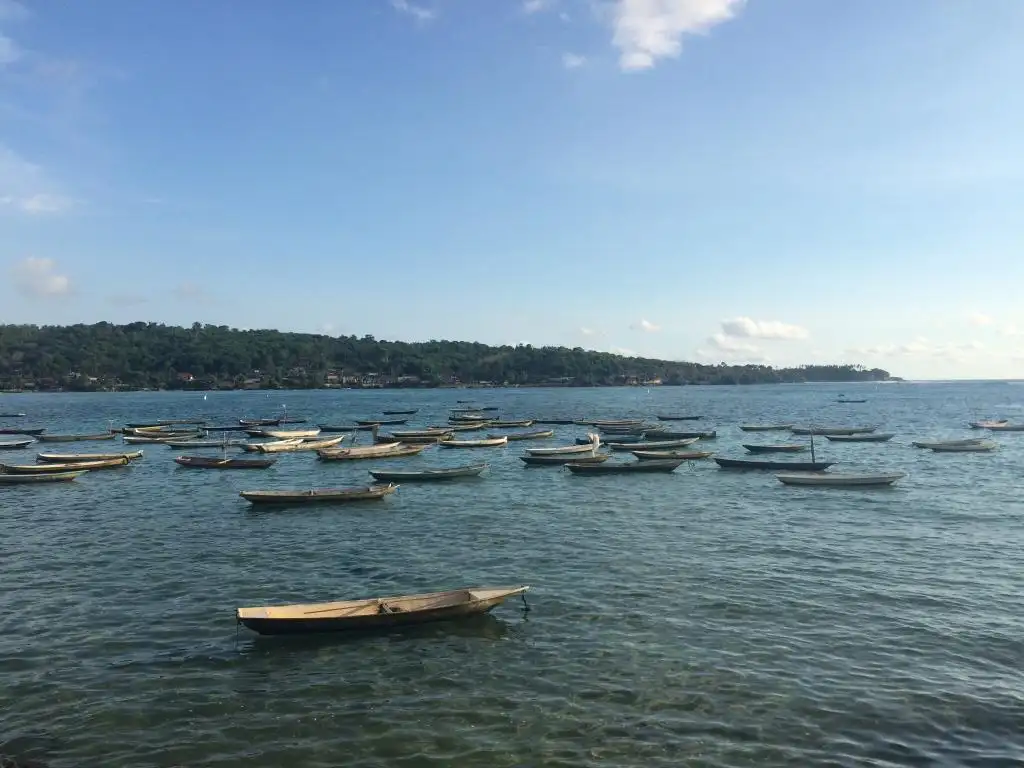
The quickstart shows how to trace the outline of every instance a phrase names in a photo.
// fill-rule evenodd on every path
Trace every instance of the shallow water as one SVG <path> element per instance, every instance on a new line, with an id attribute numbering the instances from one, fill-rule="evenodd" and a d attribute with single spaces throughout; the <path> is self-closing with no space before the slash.
<path id="1" fill-rule="evenodd" d="M 324 463 L 307 454 L 286 454 L 268 471 L 217 472 L 177 469 L 166 446 L 144 446 L 146 458 L 126 469 L 91 473 L 68 485 L 0 489 L 0 728 L 1 752 L 33 755 L 62 766 L 266 766 L 512 766 L 1019 765 L 1024 758 L 1023 502 L 1024 434 L 997 434 L 995 454 L 935 454 L 910 447 L 911 439 L 966 436 L 965 421 L 988 415 L 1024 420 L 1024 387 L 1004 384 L 874 385 L 572 390 L 259 392 L 1 395 L 0 411 L 23 411 L 51 432 L 88 431 L 151 418 L 201 416 L 222 424 L 287 409 L 316 423 L 346 423 L 390 408 L 419 407 L 410 424 L 440 423 L 459 398 L 500 406 L 503 417 L 626 416 L 681 411 L 705 414 L 720 436 L 707 444 L 721 455 L 742 456 L 741 442 L 770 442 L 780 436 L 741 433 L 738 423 L 777 421 L 879 425 L 898 434 L 891 443 L 839 445 L 816 439 L 818 454 L 840 461 L 837 470 L 904 470 L 910 475 L 889 491 L 782 487 L 770 474 L 725 472 L 708 461 L 685 465 L 672 475 L 577 477 L 557 467 L 525 468 L 516 458 L 528 443 L 488 450 L 438 450 L 402 460 Z M 235 606 L 406 593 L 477 585 L 530 583 L 529 613 L 516 601 L 476 620 L 369 637 L 261 638 L 234 626 Z M 484 477 L 447 484 L 406 485 L 385 501 L 315 509 L 254 511 L 236 495 L 240 489 L 366 485 L 368 467 L 473 463 L 483 458 L 492 464 Z M 38 445 L 0 457 L 4 462 L 31 461 L 36 450 L 106 451 L 113 442 Z M 870 400 L 860 405 L 835 404 L 838 392 Z M 553 445 L 586 432 L 564 425 Z"/>

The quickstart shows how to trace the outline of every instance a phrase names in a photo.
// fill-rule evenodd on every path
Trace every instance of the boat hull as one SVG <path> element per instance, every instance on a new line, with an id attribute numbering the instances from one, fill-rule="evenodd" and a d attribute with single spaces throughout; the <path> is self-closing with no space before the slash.
<path id="1" fill-rule="evenodd" d="M 717 457 L 713 460 L 723 469 L 791 471 L 796 472 L 810 472 L 821 471 L 833 466 L 836 462 L 780 462 L 763 460 L 732 459 Z"/>
<path id="2" fill-rule="evenodd" d="M 810 487 L 845 488 L 858 488 L 890 486 L 900 479 L 906 476 L 905 472 L 874 475 L 850 475 L 819 473 L 810 472 L 806 473 L 778 473 L 775 478 L 787 485 Z"/>

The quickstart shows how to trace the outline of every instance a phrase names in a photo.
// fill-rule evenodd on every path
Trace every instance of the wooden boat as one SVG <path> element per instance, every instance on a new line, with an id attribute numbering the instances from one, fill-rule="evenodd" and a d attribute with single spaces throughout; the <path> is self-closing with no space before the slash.
<path id="1" fill-rule="evenodd" d="M 0 428 L 0 435 L 18 435 L 37 436 L 41 435 L 45 432 L 45 428 L 20 428 L 6 427 L 4 428 Z"/>
<path id="2" fill-rule="evenodd" d="M 953 446 L 972 445 L 986 442 L 981 438 L 970 438 L 968 439 L 959 439 L 936 441 L 913 441 L 912 444 L 915 447 L 925 449 L 931 449 L 937 446 Z"/>
<path id="3" fill-rule="evenodd" d="M 453 415 L 449 416 L 448 421 L 453 424 L 487 422 L 489 421 L 485 415 L 481 413 L 471 413 L 473 414 L 457 415 Z"/>
<path id="4" fill-rule="evenodd" d="M 595 420 L 579 422 L 583 425 L 587 425 L 599 428 L 604 427 L 616 427 L 637 426 L 644 423 L 644 419 L 615 419 L 613 420 Z"/>
<path id="5" fill-rule="evenodd" d="M 403 425 L 407 423 L 409 419 L 403 418 L 398 419 L 383 419 L 361 420 L 356 420 L 357 425 L 368 426 Z"/>
<path id="6" fill-rule="evenodd" d="M 969 426 L 973 429 L 988 429 L 1005 425 L 1009 423 L 1007 419 L 988 419 L 986 420 L 980 420 L 969 422 Z"/>
<path id="7" fill-rule="evenodd" d="M 143 450 L 128 452 L 102 453 L 76 453 L 72 454 L 62 453 L 37 453 L 37 462 L 44 463 L 75 463 L 123 458 L 132 461 L 143 457 Z"/>
<path id="8" fill-rule="evenodd" d="M 358 425 L 318 425 L 321 432 L 330 433 L 361 431 L 371 431 L 378 425 L 374 424 L 364 425 L 356 424 Z"/>
<path id="9" fill-rule="evenodd" d="M 34 439 L 25 439 L 27 440 L 5 441 L 0 441 L 0 450 L 17 450 L 22 449 L 34 442 Z"/>
<path id="10" fill-rule="evenodd" d="M 633 442 L 610 442 L 606 444 L 610 450 L 620 452 L 624 451 L 645 450 L 659 450 L 679 448 L 685 447 L 697 442 L 697 438 L 687 438 L 685 439 Z"/>
<path id="11" fill-rule="evenodd" d="M 170 440 L 196 439 L 200 439 L 204 436 L 199 433 L 186 436 L 148 437 L 125 435 L 122 439 L 125 444 L 159 444 L 164 443 Z"/>
<path id="12" fill-rule="evenodd" d="M 393 458 L 416 455 L 420 454 L 428 446 L 424 445 L 411 445 L 397 442 L 388 444 L 317 451 L 318 458 L 325 461 L 338 461 L 380 458 Z"/>
<path id="13" fill-rule="evenodd" d="M 987 429 L 993 432 L 1024 432 L 1024 424 L 1013 424 L 1007 423 L 1005 424 L 989 426 Z"/>
<path id="14" fill-rule="evenodd" d="M 837 399 L 836 402 L 842 404 L 860 404 L 865 403 L 868 401 L 865 399 Z"/>
<path id="15" fill-rule="evenodd" d="M 519 459 L 529 466 L 539 466 L 562 465 L 569 463 L 601 463 L 606 461 L 610 458 L 610 454 L 596 454 L 592 455 L 578 454 L 556 454 L 554 455 L 528 455 L 520 456 Z"/>
<path id="16" fill-rule="evenodd" d="M 742 425 L 738 428 L 745 432 L 758 432 L 781 431 L 790 431 L 794 425 L 790 423 L 788 424 L 775 424 L 753 425 L 754 424 Z"/>
<path id="17" fill-rule="evenodd" d="M 825 435 L 826 439 L 832 442 L 886 442 L 892 439 L 896 433 L 859 433 L 852 435 Z"/>
<path id="18" fill-rule="evenodd" d="M 480 422 L 452 423 L 445 426 L 437 425 L 430 425 L 429 429 L 445 429 L 452 433 L 456 432 L 475 431 L 480 430 L 488 426 L 490 422 L 482 421 Z"/>
<path id="19" fill-rule="evenodd" d="M 790 430 L 792 434 L 801 435 L 840 436 L 871 433 L 876 431 L 876 427 L 794 427 Z"/>
<path id="20" fill-rule="evenodd" d="M 207 421 L 200 419 L 163 419 L 154 421 L 129 423 L 124 426 L 131 428 L 159 428 L 178 425 L 187 425 L 198 426 L 205 425 Z"/>
<path id="21" fill-rule="evenodd" d="M 524 420 L 494 420 L 489 422 L 488 426 L 495 428 L 527 428 L 533 426 L 534 421 L 529 419 Z"/>
<path id="22" fill-rule="evenodd" d="M 244 451 L 262 453 L 273 453 L 292 452 L 296 451 L 303 442 L 302 438 L 293 438 L 295 439 L 270 441 L 258 443 L 245 443 L 240 446 Z"/>
<path id="23" fill-rule="evenodd" d="M 245 428 L 241 426 L 229 425 L 224 426 L 203 426 L 203 432 L 244 432 Z"/>
<path id="24" fill-rule="evenodd" d="M 457 467 L 414 470 L 368 470 L 375 480 L 391 482 L 402 482 L 441 481 L 467 477 L 477 477 L 489 467 L 487 463 L 476 464 Z"/>
<path id="25" fill-rule="evenodd" d="M 715 439 L 717 436 L 717 430 L 705 431 L 680 431 L 658 430 L 648 430 L 644 435 L 647 440 L 696 439 Z"/>
<path id="26" fill-rule="evenodd" d="M 346 437 L 346 435 L 337 435 L 339 436 L 324 439 L 308 440 L 302 440 L 295 449 L 297 451 L 310 451 L 329 450 L 339 445 Z"/>
<path id="27" fill-rule="evenodd" d="M 0 474 L 0 485 L 26 484 L 39 483 L 73 481 L 78 477 L 88 472 L 88 470 L 77 470 L 72 471 L 36 474 Z"/>
<path id="28" fill-rule="evenodd" d="M 410 409 L 408 410 L 383 410 L 381 414 L 388 415 L 413 415 L 417 413 L 419 409 Z"/>
<path id="29" fill-rule="evenodd" d="M 273 465 L 278 459 L 219 458 L 183 455 L 174 458 L 174 461 L 182 467 L 208 469 L 264 469 Z"/>
<path id="30" fill-rule="evenodd" d="M 282 425 L 289 424 L 297 424 L 306 423 L 308 419 L 301 417 L 292 417 L 284 416 L 278 419 L 278 424 Z"/>
<path id="31" fill-rule="evenodd" d="M 205 439 L 195 439 L 189 440 L 171 439 L 163 442 L 163 444 L 170 448 L 188 448 L 192 449 L 236 447 L 245 444 L 245 441 L 238 439 L 227 440 Z"/>
<path id="32" fill-rule="evenodd" d="M 639 450 L 631 452 L 637 459 L 642 461 L 655 460 L 672 460 L 687 461 L 704 459 L 712 456 L 714 452 L 708 451 L 651 451 Z"/>
<path id="33" fill-rule="evenodd" d="M 601 433 L 607 435 L 614 436 L 642 435 L 647 431 L 654 428 L 645 424 L 640 424 L 624 427 L 602 427 L 598 428 Z"/>
<path id="34" fill-rule="evenodd" d="M 140 437 L 172 439 L 183 439 L 190 436 L 201 435 L 206 431 L 195 430 L 197 429 L 188 430 L 166 429 L 158 427 L 149 428 L 145 427 L 137 428 L 125 427 L 120 430 L 121 434 L 129 436 Z"/>
<path id="35" fill-rule="evenodd" d="M 459 619 L 486 613 L 510 598 L 525 593 L 529 586 L 492 588 L 482 587 L 442 592 L 324 603 L 238 608 L 235 621 L 260 634 L 267 635 L 301 634 L 346 631 L 372 631 L 433 622 Z"/>
<path id="36" fill-rule="evenodd" d="M 318 427 L 313 429 L 287 430 L 263 430 L 261 435 L 279 440 L 304 439 L 318 437 L 321 431 Z"/>
<path id="37" fill-rule="evenodd" d="M 671 459 L 669 460 L 658 460 L 638 461 L 627 463 L 612 462 L 604 463 L 580 462 L 571 462 L 564 465 L 575 474 L 613 474 L 635 472 L 642 472 L 647 473 L 660 472 L 667 473 L 672 472 L 682 464 L 682 460 Z"/>
<path id="38" fill-rule="evenodd" d="M 699 420 L 703 417 L 699 415 L 656 415 L 657 420 L 665 422 L 670 421 L 692 421 Z"/>
<path id="39" fill-rule="evenodd" d="M 741 445 L 750 453 L 795 453 L 807 450 L 807 446 L 800 444 L 782 444 L 768 445 L 745 444 Z"/>
<path id="40" fill-rule="evenodd" d="M 538 425 L 551 425 L 555 426 L 562 425 L 571 425 L 575 423 L 575 419 L 557 418 L 552 419 L 535 419 L 534 423 Z"/>
<path id="41" fill-rule="evenodd" d="M 117 435 L 113 432 L 108 432 L 92 434 L 81 434 L 49 435 L 41 434 L 36 438 L 42 442 L 72 442 L 113 440 Z"/>
<path id="42" fill-rule="evenodd" d="M 933 452 L 949 453 L 990 452 L 997 448 L 997 444 L 990 441 L 980 441 L 975 443 L 943 444 L 936 444 L 929 446 Z"/>
<path id="43" fill-rule="evenodd" d="M 387 444 L 396 442 L 400 442 L 411 445 L 421 445 L 426 446 L 437 443 L 441 440 L 452 435 L 450 432 L 443 435 L 433 435 L 409 437 L 400 437 L 396 434 L 392 433 L 380 433 L 375 438 L 375 442 L 379 444 Z"/>
<path id="44" fill-rule="evenodd" d="M 496 439 L 504 437 L 509 441 L 520 441 L 549 438 L 554 436 L 554 430 L 534 430 L 527 432 L 512 432 L 504 435 L 490 434 L 486 435 L 490 439 Z"/>
<path id="45" fill-rule="evenodd" d="M 15 413 L 0 413 L 0 418 L 22 418 L 26 417 L 26 413 Z"/>
<path id="46" fill-rule="evenodd" d="M 447 427 L 436 427 L 420 430 L 411 430 L 395 431 L 391 433 L 396 440 L 403 440 L 413 438 L 422 438 L 429 437 L 440 438 L 452 434 L 453 430 Z"/>
<path id="47" fill-rule="evenodd" d="M 7 474 L 39 474 L 53 472 L 59 472 L 96 470 L 116 468 L 128 465 L 130 461 L 123 457 L 79 462 L 57 463 L 40 463 L 29 465 L 12 465 L 0 464 L 0 471 Z"/>
<path id="48" fill-rule="evenodd" d="M 508 441 L 507 437 L 500 438 L 469 440 L 442 440 L 438 442 L 439 446 L 445 448 L 475 448 L 498 447 L 507 445 Z"/>
<path id="49" fill-rule="evenodd" d="M 278 426 L 282 421 L 278 418 L 254 419 L 243 419 L 238 420 L 240 425 L 244 427 Z"/>
<path id="50" fill-rule="evenodd" d="M 870 487 L 889 486 L 907 475 L 903 472 L 883 473 L 841 473 L 795 472 L 777 474 L 776 479 L 787 485 L 792 485 L 822 487 Z"/>
<path id="51" fill-rule="evenodd" d="M 595 452 L 600 443 L 596 441 L 581 445 L 564 446 L 549 448 L 531 448 L 527 449 L 527 453 L 533 456 L 551 456 L 582 455 Z"/>
<path id="52" fill-rule="evenodd" d="M 712 459 L 723 469 L 802 471 L 813 472 L 825 470 L 836 463 L 819 461 L 798 462 L 745 459 L 735 459 L 716 457 Z"/>
<path id="53" fill-rule="evenodd" d="M 382 499 L 396 491 L 398 486 L 393 484 L 359 487 L 298 490 L 241 491 L 239 495 L 252 504 L 277 505 L 336 503 Z"/>

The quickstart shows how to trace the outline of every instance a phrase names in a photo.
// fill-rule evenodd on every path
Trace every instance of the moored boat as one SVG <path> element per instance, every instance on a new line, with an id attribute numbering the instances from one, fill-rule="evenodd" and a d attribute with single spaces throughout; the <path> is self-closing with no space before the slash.
<path id="1" fill-rule="evenodd" d="M 236 621 L 257 633 L 271 635 L 378 630 L 425 623 L 459 619 L 486 613 L 512 597 L 524 594 L 529 586 L 510 587 L 480 587 L 441 592 L 323 603 L 240 608 L 236 609 Z"/>
<path id="2" fill-rule="evenodd" d="M 977 444 L 985 442 L 982 438 L 969 438 L 967 439 L 933 440 L 927 441 L 913 441 L 912 444 L 915 448 L 930 449 L 936 446 L 955 446 Z"/>
<path id="3" fill-rule="evenodd" d="M 189 440 L 171 439 L 163 442 L 164 445 L 171 448 L 187 448 L 191 449 L 236 447 L 245 444 L 245 441 L 238 439 L 225 440 L 207 439 L 195 439 Z"/>
<path id="4" fill-rule="evenodd" d="M 697 438 L 684 438 L 686 439 L 663 440 L 635 442 L 608 442 L 607 446 L 610 450 L 618 452 L 640 450 L 659 450 L 679 448 L 685 447 L 697 442 Z"/>
<path id="5" fill-rule="evenodd" d="M 792 434 L 799 435 L 842 436 L 848 435 L 872 433 L 876 431 L 877 427 L 794 427 L 790 430 Z"/>
<path id="6" fill-rule="evenodd" d="M 382 410 L 382 415 L 413 415 L 417 413 L 419 409 L 410 409 L 406 410 Z"/>
<path id="7" fill-rule="evenodd" d="M 997 447 L 997 443 L 990 441 L 979 441 L 974 443 L 942 444 L 935 444 L 928 446 L 933 452 L 940 453 L 958 453 L 989 452 L 994 451 Z"/>
<path id="8" fill-rule="evenodd" d="M 477 477 L 489 467 L 485 462 L 466 466 L 410 470 L 398 470 L 382 469 L 369 471 L 375 480 L 400 483 L 405 482 L 416 482 L 439 481 L 468 477 Z"/>
<path id="9" fill-rule="evenodd" d="M 668 473 L 672 472 L 684 462 L 676 459 L 638 461 L 626 463 L 616 462 L 599 463 L 585 462 L 570 462 L 565 465 L 573 474 L 594 475 L 598 474 L 643 473 L 653 473 L 657 472 Z"/>
<path id="10" fill-rule="evenodd" d="M 200 439 L 204 436 L 200 433 L 194 433 L 190 435 L 176 435 L 161 437 L 154 436 L 150 437 L 146 436 L 126 435 L 122 437 L 123 442 L 127 444 L 159 444 L 164 443 L 170 440 Z"/>
<path id="11" fill-rule="evenodd" d="M 686 415 L 664 414 L 656 415 L 656 418 L 660 421 L 692 421 L 699 420 L 703 417 L 700 415 Z"/>
<path id="12" fill-rule="evenodd" d="M 304 440 L 300 441 L 299 445 L 294 449 L 297 451 L 311 451 L 328 450 L 333 448 L 341 443 L 345 439 L 346 435 L 337 435 L 339 436 L 324 439 Z"/>
<path id="13" fill-rule="evenodd" d="M 639 450 L 631 452 L 637 459 L 642 461 L 657 460 L 672 460 L 687 461 L 704 459 L 713 456 L 713 451 L 684 451 L 658 450 L 652 451 Z"/>
<path id="14" fill-rule="evenodd" d="M 325 461 L 340 461 L 376 458 L 394 458 L 421 454 L 427 446 L 396 442 L 369 446 L 357 446 L 346 448 L 317 451 L 318 458 Z"/>
<path id="15" fill-rule="evenodd" d="M 409 420 L 406 418 L 390 419 L 387 418 L 383 419 L 378 419 L 356 420 L 356 424 L 364 426 L 385 426 L 406 424 Z"/>
<path id="16" fill-rule="evenodd" d="M 18 465 L 0 464 L 0 472 L 7 474 L 41 474 L 45 473 L 109 469 L 126 466 L 131 462 L 123 457 L 79 462 L 55 463 L 40 463 L 28 465 Z"/>
<path id="17" fill-rule="evenodd" d="M 307 490 L 271 490 L 241 491 L 239 495 L 251 504 L 276 505 L 286 505 L 351 502 L 355 501 L 378 500 L 394 493 L 399 486 L 393 484 L 359 487 L 311 489 Z"/>
<path id="18" fill-rule="evenodd" d="M 969 426 L 973 429 L 990 429 L 993 427 L 999 427 L 1010 423 L 1005 419 L 987 419 L 983 420 L 978 420 L 969 422 Z"/>
<path id="19" fill-rule="evenodd" d="M 447 439 L 437 442 L 440 447 L 453 449 L 458 448 L 476 448 L 499 447 L 507 445 L 508 441 L 507 437 L 492 438 L 473 440 L 461 440 Z"/>
<path id="20" fill-rule="evenodd" d="M 60 482 L 73 481 L 78 477 L 88 472 L 88 470 L 80 470 L 60 472 L 37 474 L 0 474 L 0 485 L 28 484 L 54 482 Z"/>
<path id="21" fill-rule="evenodd" d="M 494 428 L 527 428 L 533 426 L 534 421 L 530 419 L 526 419 L 524 420 L 493 420 L 488 422 L 488 426 Z"/>
<path id="22" fill-rule="evenodd" d="M 219 458 L 183 455 L 174 458 L 175 462 L 181 466 L 188 468 L 215 469 L 264 469 L 273 465 L 278 459 Z"/>
<path id="23" fill-rule="evenodd" d="M 693 438 L 702 440 L 715 439 L 717 436 L 717 430 L 703 431 L 676 431 L 659 429 L 657 430 L 647 430 L 644 435 L 646 440 L 664 440 L 687 439 Z"/>
<path id="24" fill-rule="evenodd" d="M 881 473 L 838 473 L 816 472 L 794 472 L 776 474 L 776 479 L 787 485 L 848 488 L 855 487 L 872 487 L 889 486 L 907 475 L 903 472 Z"/>
<path id="25" fill-rule="evenodd" d="M 0 413 L 0 418 L 24 418 L 28 414 L 21 412 L 13 412 L 9 413 Z"/>
<path id="26" fill-rule="evenodd" d="M 296 450 L 303 441 L 301 438 L 286 440 L 279 440 L 251 443 L 245 443 L 239 446 L 246 452 L 261 453 L 272 453 L 291 452 Z"/>
<path id="27" fill-rule="evenodd" d="M 519 459 L 529 466 L 538 466 L 561 465 L 569 463 L 602 463 L 606 461 L 610 458 L 610 454 L 596 454 L 592 455 L 578 454 L 555 454 L 553 455 L 528 455 L 520 456 Z"/>
<path id="28" fill-rule="evenodd" d="M 575 419 L 565 418 L 551 418 L 547 419 L 535 419 L 534 422 L 538 425 L 571 425 L 575 423 Z"/>
<path id="29" fill-rule="evenodd" d="M 38 453 L 36 461 L 42 463 L 75 463 L 123 458 L 132 461 L 143 457 L 143 450 L 128 452 L 100 453 Z"/>
<path id="30" fill-rule="evenodd" d="M 350 432 L 357 431 L 371 431 L 379 425 L 373 424 L 366 425 L 357 424 L 353 425 L 318 425 L 321 432 L 328 433 Z"/>
<path id="31" fill-rule="evenodd" d="M 441 435 L 406 436 L 402 437 L 395 433 L 378 433 L 375 438 L 375 443 L 380 444 L 388 444 L 397 442 L 401 442 L 410 445 L 421 445 L 428 446 L 436 443 L 443 439 L 452 435 L 451 432 Z"/>
<path id="32" fill-rule="evenodd" d="M 989 426 L 987 429 L 992 432 L 1024 432 L 1024 424 L 1015 424 L 1007 423 L 1005 424 Z"/>
<path id="33" fill-rule="evenodd" d="M 795 453 L 807 450 L 807 446 L 800 444 L 744 444 L 741 446 L 751 453 Z"/>
<path id="34" fill-rule="evenodd" d="M 34 442 L 34 439 L 30 439 L 7 441 L 0 441 L 0 450 L 17 450 L 22 449 Z"/>
<path id="35" fill-rule="evenodd" d="M 717 457 L 713 459 L 722 469 L 766 470 L 801 471 L 815 472 L 825 470 L 837 462 L 813 461 L 808 462 L 786 461 L 779 461 L 748 459 L 737 459 Z"/>
<path id="36" fill-rule="evenodd" d="M 892 439 L 896 433 L 859 433 L 851 435 L 825 435 L 826 439 L 832 442 L 886 442 Z"/>
<path id="37" fill-rule="evenodd" d="M 321 431 L 318 427 L 313 429 L 285 430 L 262 430 L 262 436 L 273 438 L 279 440 L 304 439 L 314 438 L 318 437 Z"/>
<path id="38" fill-rule="evenodd" d="M 45 428 L 23 428 L 5 427 L 0 429 L 0 435 L 16 435 L 37 436 L 41 435 L 45 432 Z"/>
<path id="39" fill-rule="evenodd" d="M 112 440 L 116 437 L 116 433 L 109 431 L 104 433 L 86 434 L 42 434 L 35 438 L 41 442 L 72 442 Z"/>
<path id="40" fill-rule="evenodd" d="M 754 424 L 740 425 L 740 431 L 748 432 L 790 431 L 794 425 L 791 423 L 787 423 L 785 424 Z"/>
<path id="41" fill-rule="evenodd" d="M 511 432 L 503 435 L 491 434 L 486 435 L 490 439 L 497 439 L 504 437 L 509 441 L 520 441 L 549 438 L 554 436 L 554 430 L 535 430 L 527 432 Z"/>
<path id="42" fill-rule="evenodd" d="M 576 455 L 595 454 L 600 444 L 599 436 L 593 433 L 589 435 L 586 443 L 566 446 L 562 446 L 547 448 L 530 448 L 526 449 L 528 454 L 532 456 L 555 456 Z"/>

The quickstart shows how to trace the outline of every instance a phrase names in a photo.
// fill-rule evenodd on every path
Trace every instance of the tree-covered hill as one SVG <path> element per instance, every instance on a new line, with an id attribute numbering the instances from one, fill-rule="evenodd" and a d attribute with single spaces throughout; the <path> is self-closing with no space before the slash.
<path id="1" fill-rule="evenodd" d="M 758 365 L 709 365 L 622 356 L 576 348 L 489 345 L 460 341 L 405 342 L 284 332 L 272 330 L 238 330 L 227 327 L 196 324 L 189 328 L 139 322 L 126 325 L 99 324 L 62 326 L 0 325 L 0 389 L 203 388 L 365 386 L 432 386 L 462 384 L 596 386 L 630 384 L 740 384 L 817 381 L 877 381 L 889 379 L 887 371 L 856 366 L 809 366 L 779 369 Z"/>

